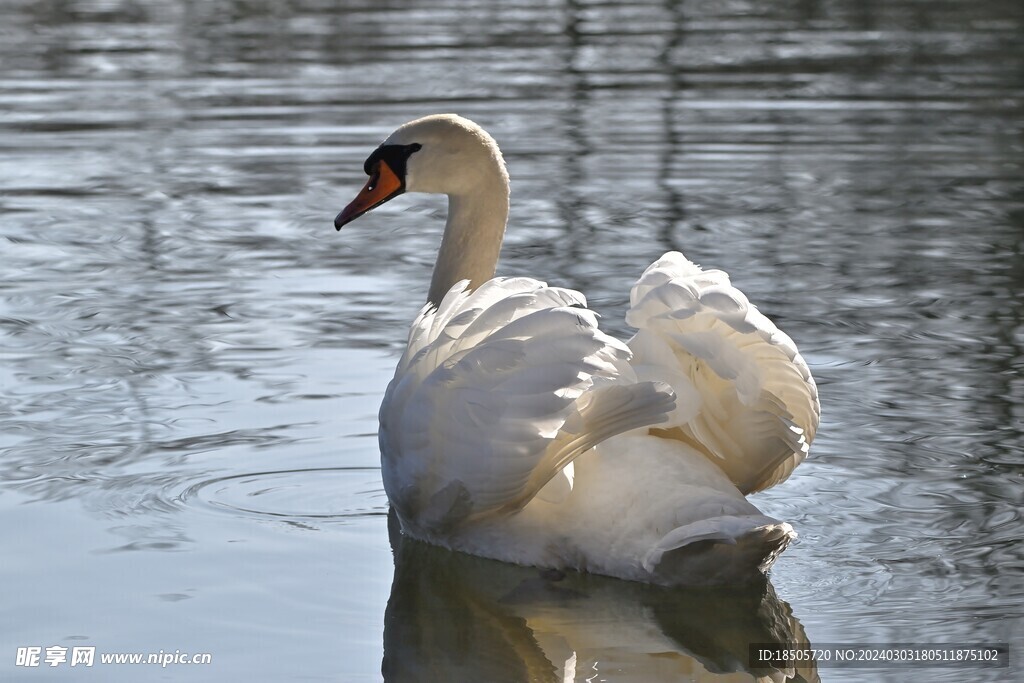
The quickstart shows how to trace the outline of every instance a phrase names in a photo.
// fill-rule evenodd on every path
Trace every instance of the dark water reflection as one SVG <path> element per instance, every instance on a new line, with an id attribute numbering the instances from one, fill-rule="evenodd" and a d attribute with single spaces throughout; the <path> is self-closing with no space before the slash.
<path id="1" fill-rule="evenodd" d="M 364 476 L 377 465 L 376 407 L 429 277 L 444 205 L 430 197 L 405 197 L 335 235 L 329 221 L 362 181 L 361 160 L 394 125 L 428 112 L 457 111 L 488 127 L 504 148 L 513 180 L 512 224 L 500 268 L 583 289 L 611 332 L 626 333 L 622 317 L 630 283 L 661 251 L 677 247 L 696 261 L 721 268 L 797 341 L 820 383 L 824 419 L 812 456 L 785 485 L 757 496 L 761 508 L 794 524 L 802 538 L 778 562 L 771 581 L 812 642 L 1019 642 L 1024 596 L 1021 509 L 1024 498 L 1024 168 L 1024 11 L 1019 2 L 605 2 L 293 1 L 10 0 L 0 7 L 0 499 L 5 617 L 17 627 L 0 635 L 0 652 L 83 637 L 104 651 L 212 651 L 216 667 L 173 672 L 191 681 L 236 677 L 378 679 L 392 567 L 380 488 Z M 899 672 L 828 669 L 826 680 L 904 680 Z M 978 680 L 1009 680 L 1017 670 L 970 672 Z M 964 672 L 927 669 L 928 680 L 961 680 Z M 644 604 L 627 585 L 610 600 Z M 107 680 L 136 680 L 137 674 L 107 667 Z"/>
<path id="2" fill-rule="evenodd" d="M 750 667 L 749 644 L 808 645 L 802 626 L 768 582 L 735 590 L 673 590 L 588 575 L 545 572 L 455 553 L 402 537 L 393 514 L 388 526 L 395 553 L 395 574 L 385 619 L 383 673 L 385 681 L 408 682 L 460 681 L 464 680 L 561 682 L 569 680 L 666 681 L 778 680 L 819 681 L 814 664 L 786 668 Z"/>

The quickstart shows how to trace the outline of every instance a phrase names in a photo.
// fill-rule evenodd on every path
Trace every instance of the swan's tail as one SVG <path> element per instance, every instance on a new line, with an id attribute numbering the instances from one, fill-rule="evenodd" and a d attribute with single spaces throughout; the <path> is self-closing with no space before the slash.
<path id="1" fill-rule="evenodd" d="M 702 585 L 730 585 L 748 583 L 761 577 L 797 535 L 789 524 L 761 515 L 745 515 L 709 518 L 676 529 L 665 535 L 644 559 L 644 567 L 653 574 L 658 582 L 670 585 L 693 585 L 695 581 Z"/>

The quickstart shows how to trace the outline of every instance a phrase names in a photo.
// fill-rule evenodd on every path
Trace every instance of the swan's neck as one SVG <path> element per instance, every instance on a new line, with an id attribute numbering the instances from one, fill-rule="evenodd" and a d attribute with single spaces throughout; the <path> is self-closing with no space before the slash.
<path id="1" fill-rule="evenodd" d="M 437 306 L 454 283 L 466 279 L 470 280 L 470 290 L 475 289 L 494 276 L 509 211 L 509 188 L 507 176 L 500 167 L 481 174 L 471 191 L 449 194 L 448 218 L 434 270 L 427 301 Z"/>

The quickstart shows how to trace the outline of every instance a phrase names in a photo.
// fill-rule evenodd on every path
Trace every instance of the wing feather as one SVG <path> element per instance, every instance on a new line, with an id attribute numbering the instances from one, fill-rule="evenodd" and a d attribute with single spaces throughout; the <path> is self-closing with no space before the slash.
<path id="1" fill-rule="evenodd" d="M 599 442 L 624 431 L 663 422 L 674 404 L 671 391 L 665 383 L 636 382 L 628 363 L 629 347 L 597 330 L 597 315 L 583 308 L 586 302 L 581 294 L 527 278 L 495 278 L 470 293 L 466 281 L 455 285 L 436 308 L 424 308 L 410 332 L 408 348 L 388 389 L 380 414 L 380 436 L 384 484 L 403 522 L 421 536 L 438 539 L 457 526 L 519 510 L 578 455 Z"/>
<path id="2" fill-rule="evenodd" d="M 669 252 L 648 268 L 632 290 L 627 323 L 639 330 L 629 344 L 634 354 L 632 364 L 640 380 L 664 380 L 677 394 L 676 406 L 665 429 L 657 430 L 659 435 L 683 440 L 698 448 L 721 468 L 744 494 L 782 482 L 804 458 L 819 423 L 820 410 L 816 386 L 808 368 L 791 339 L 762 314 L 730 282 L 723 270 L 703 270 L 677 252 Z"/>

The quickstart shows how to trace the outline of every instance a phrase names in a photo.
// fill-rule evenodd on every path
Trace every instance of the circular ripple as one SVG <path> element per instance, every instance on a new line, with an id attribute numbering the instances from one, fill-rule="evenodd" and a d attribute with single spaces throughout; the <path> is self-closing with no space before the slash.
<path id="1" fill-rule="evenodd" d="M 188 503 L 198 502 L 218 511 L 268 518 L 298 521 L 305 520 L 328 521 L 387 514 L 388 504 L 377 468 L 318 468 L 308 469 L 252 473 L 212 479 L 193 485 L 182 494 L 181 500 Z"/>

